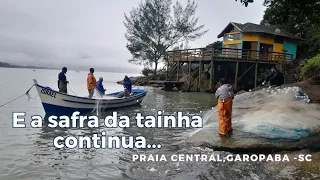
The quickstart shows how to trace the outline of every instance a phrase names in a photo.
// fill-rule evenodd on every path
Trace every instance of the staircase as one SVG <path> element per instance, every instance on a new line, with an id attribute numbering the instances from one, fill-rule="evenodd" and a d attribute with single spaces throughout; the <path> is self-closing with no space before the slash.
<path id="1" fill-rule="evenodd" d="M 176 63 L 171 64 L 167 72 L 167 76 L 166 80 L 169 81 L 176 80 L 177 72 L 178 68 L 182 68 L 180 67 L 185 63 L 178 62 L 174 62 Z"/>
<path id="2" fill-rule="evenodd" d="M 295 69 L 291 68 L 293 69 L 289 69 L 285 72 L 288 73 L 285 75 L 287 75 L 285 79 L 285 83 L 287 84 L 291 84 L 296 82 L 295 73 Z"/>
<path id="3" fill-rule="evenodd" d="M 296 72 L 296 69 L 299 65 L 300 60 L 292 60 L 292 62 L 289 62 L 284 65 L 286 74 L 285 80 L 285 84 L 291 84 L 297 82 L 297 80 L 295 76 Z"/>

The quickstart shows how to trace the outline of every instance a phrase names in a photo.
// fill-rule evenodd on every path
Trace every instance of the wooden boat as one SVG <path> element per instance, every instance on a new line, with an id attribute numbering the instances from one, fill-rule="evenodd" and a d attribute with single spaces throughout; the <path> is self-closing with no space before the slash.
<path id="1" fill-rule="evenodd" d="M 142 102 L 148 91 L 140 89 L 132 89 L 132 94 L 128 97 L 123 97 L 123 91 L 116 92 L 104 95 L 101 99 L 97 99 L 85 97 L 76 96 L 64 93 L 59 92 L 50 88 L 51 87 L 46 87 L 39 85 L 34 78 L 34 84 L 36 88 L 42 103 L 44 109 L 47 115 L 69 115 L 78 110 L 81 114 L 93 112 L 98 106 L 101 111 L 117 109 L 135 105 L 139 105 Z"/>

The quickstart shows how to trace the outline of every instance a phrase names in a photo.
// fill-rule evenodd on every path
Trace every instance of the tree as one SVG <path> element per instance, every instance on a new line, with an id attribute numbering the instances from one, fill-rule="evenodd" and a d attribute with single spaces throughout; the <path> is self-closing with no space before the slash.
<path id="1" fill-rule="evenodd" d="M 296 0 L 275 0 L 268 4 L 264 15 L 261 24 L 268 24 L 279 28 L 292 33 L 301 37 L 305 41 L 301 41 L 298 45 L 298 52 L 297 56 L 301 58 L 307 58 L 311 57 L 315 55 L 319 52 L 320 46 L 319 38 L 320 36 L 319 29 L 320 31 L 320 4 L 315 0 L 306 1 Z"/>
<path id="2" fill-rule="evenodd" d="M 215 42 L 208 45 L 205 47 L 208 48 L 221 49 L 223 44 L 223 42 L 221 41 L 215 41 Z"/>
<path id="3" fill-rule="evenodd" d="M 154 67 L 154 73 L 156 76 L 159 62 L 163 61 L 167 50 L 180 41 L 187 39 L 190 40 L 194 40 L 204 35 L 209 30 L 203 30 L 204 25 L 197 26 L 199 19 L 194 17 L 197 6 L 197 4 L 193 1 L 188 0 L 187 4 L 184 8 L 178 1 L 173 7 L 173 15 L 171 15 L 171 10 L 172 0 L 147 0 L 144 2 L 140 2 L 138 7 L 132 9 L 129 16 L 125 14 L 125 20 L 124 24 L 127 30 L 125 36 L 128 42 L 127 46 L 126 46 L 132 55 L 132 59 L 129 62 L 141 65 Z"/>
<path id="4" fill-rule="evenodd" d="M 255 1 L 253 0 L 240 0 L 240 2 L 244 5 L 246 6 L 244 7 L 247 7 L 249 3 L 253 3 Z M 264 0 L 263 3 L 263 5 L 267 6 L 268 5 L 273 2 L 277 0 Z M 236 1 L 238 0 L 234 0 Z"/>
<path id="5" fill-rule="evenodd" d="M 247 7 L 248 5 L 248 3 L 253 3 L 255 1 L 253 0 L 240 0 L 241 3 Z M 238 0 L 234 0 L 236 1 Z"/>

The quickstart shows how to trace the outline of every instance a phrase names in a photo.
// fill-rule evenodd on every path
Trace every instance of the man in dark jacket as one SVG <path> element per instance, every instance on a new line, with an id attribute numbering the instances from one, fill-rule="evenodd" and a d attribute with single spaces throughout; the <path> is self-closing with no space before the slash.
<path id="1" fill-rule="evenodd" d="M 103 78 L 101 76 L 97 82 L 97 87 L 96 88 L 100 96 L 106 95 L 105 94 L 106 89 L 104 87 L 102 83 L 103 82 Z"/>
<path id="2" fill-rule="evenodd" d="M 124 96 L 126 97 L 130 96 L 130 95 L 132 91 L 132 83 L 131 79 L 127 76 L 125 76 L 123 84 L 124 88 Z"/>
<path id="3" fill-rule="evenodd" d="M 270 83 L 271 86 L 280 86 L 284 84 L 284 77 L 282 73 L 278 70 L 277 69 L 276 67 L 272 67 L 271 70 L 272 73 L 268 76 L 267 77 L 263 83 L 262 82 L 263 86 L 265 83 Z"/>
<path id="4" fill-rule="evenodd" d="M 67 93 L 67 83 L 69 83 L 66 78 L 65 74 L 67 73 L 67 68 L 65 67 L 63 67 L 61 72 L 59 73 L 58 78 L 58 86 L 59 92 L 66 93 Z"/>

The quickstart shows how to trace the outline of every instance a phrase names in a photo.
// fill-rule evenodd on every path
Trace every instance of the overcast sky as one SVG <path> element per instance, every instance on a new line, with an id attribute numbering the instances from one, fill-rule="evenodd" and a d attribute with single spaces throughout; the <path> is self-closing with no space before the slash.
<path id="1" fill-rule="evenodd" d="M 139 0 L 0 0 L 0 61 L 16 64 L 59 67 L 64 66 L 80 68 L 96 67 L 116 69 L 120 71 L 140 72 L 142 67 L 128 63 L 131 56 L 125 46 L 127 42 L 124 36 L 126 30 L 123 24 L 124 18 L 124 13 L 129 13 L 132 8 L 137 6 Z M 198 8 L 196 14 L 199 19 L 199 24 L 204 24 L 209 31 L 205 36 L 193 42 L 189 42 L 189 46 L 193 48 L 202 47 L 217 40 L 217 36 L 230 21 L 242 23 L 250 22 L 257 23 L 261 22 L 265 7 L 262 6 L 262 0 L 255 0 L 255 2 L 247 7 L 241 5 L 240 1 L 230 0 L 197 0 Z M 180 2 L 187 2 L 187 0 L 180 0 Z"/>

